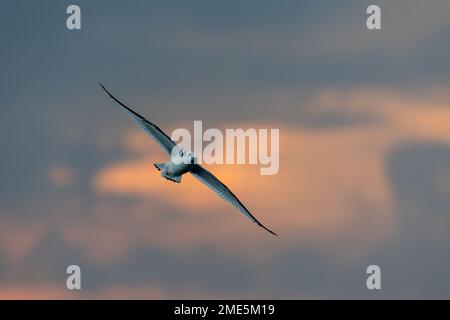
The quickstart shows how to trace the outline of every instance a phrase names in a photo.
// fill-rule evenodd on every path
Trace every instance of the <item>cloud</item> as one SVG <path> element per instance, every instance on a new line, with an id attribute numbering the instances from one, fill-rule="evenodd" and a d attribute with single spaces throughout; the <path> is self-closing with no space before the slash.
<path id="1" fill-rule="evenodd" d="M 412 97 L 388 91 L 370 91 L 363 89 L 354 91 L 325 91 L 316 97 L 313 102 L 319 113 L 328 112 L 359 114 L 363 105 L 364 111 L 379 120 L 356 126 L 325 127 L 320 130 L 294 127 L 279 123 L 269 125 L 265 123 L 226 123 L 218 127 L 279 127 L 281 135 L 280 173 L 271 177 L 260 176 L 256 167 L 245 165 L 214 166 L 210 169 L 232 189 L 260 220 L 280 233 L 280 241 L 284 246 L 293 241 L 305 241 L 328 252 L 344 250 L 359 255 L 369 248 L 388 240 L 395 231 L 396 218 L 393 195 L 385 162 L 386 157 L 391 148 L 405 139 L 427 139 L 450 142 L 447 132 L 448 122 L 445 100 L 423 103 Z M 181 223 L 165 221 L 166 232 L 177 234 L 176 238 L 167 238 L 161 241 L 175 247 L 194 247 L 203 241 L 229 247 L 240 241 L 253 242 L 247 239 L 247 233 L 235 232 L 250 228 L 244 217 L 190 176 L 184 176 L 182 184 L 169 183 L 162 179 L 152 165 L 156 160 L 152 151 L 148 154 L 139 154 L 119 162 L 113 163 L 98 171 L 93 177 L 93 190 L 102 196 L 129 197 L 143 200 L 151 198 L 154 215 L 163 208 L 172 208 L 184 214 Z M 145 134 L 128 134 L 127 144 L 133 148 L 141 147 L 141 139 L 147 139 Z M 354 244 L 353 237 L 364 237 L 363 241 Z M 220 225 L 220 230 L 210 226 Z M 232 238 L 227 235 L 231 233 L 235 234 Z M 433 95 L 442 97 L 442 93 Z"/>
<path id="2" fill-rule="evenodd" d="M 292 241 L 306 240 L 320 247 L 329 247 L 339 239 L 359 251 L 389 235 L 392 216 L 392 201 L 384 170 L 383 153 L 388 140 L 371 128 L 349 129 L 336 129 L 328 131 L 303 130 L 285 126 L 281 128 L 281 161 L 279 174 L 270 177 L 259 175 L 258 168 L 247 165 L 214 166 L 210 169 L 231 188 L 261 221 L 281 234 L 280 239 L 274 240 L 285 245 Z M 190 176 L 184 176 L 181 185 L 166 182 L 152 166 L 152 157 L 141 156 L 112 164 L 98 171 L 93 178 L 93 188 L 101 196 L 129 197 L 141 199 L 151 198 L 155 200 L 151 204 L 153 214 L 167 206 L 187 215 L 178 224 L 176 220 L 164 225 L 167 233 L 177 236 L 164 239 L 173 245 L 194 247 L 204 242 L 234 247 L 237 242 L 244 242 L 253 246 L 259 237 L 248 239 L 248 230 L 261 231 L 254 225 L 250 225 L 242 215 Z M 372 231 L 366 229 L 366 240 L 353 245 L 344 235 L 360 229 L 365 217 L 370 218 Z M 240 127 L 268 127 L 252 123 L 236 125 Z M 351 164 L 351 170 L 340 170 L 347 167 Z"/>
<path id="3" fill-rule="evenodd" d="M 62 188 L 66 188 L 73 184 L 75 177 L 74 173 L 72 169 L 66 165 L 63 165 L 59 164 L 61 165 L 56 165 L 49 169 L 49 178 L 52 183 L 57 187 Z"/>
<path id="4" fill-rule="evenodd" d="M 220 128 L 240 127 L 245 128 L 280 128 L 280 172 L 273 176 L 260 176 L 258 166 L 244 165 L 210 166 L 210 170 L 226 183 L 261 221 L 279 233 L 278 239 L 270 236 L 192 177 L 185 175 L 181 184 L 172 183 L 161 178 L 153 163 L 163 160 L 165 156 L 145 134 L 135 128 L 128 131 L 113 143 L 109 142 L 103 145 L 100 152 L 108 154 L 111 147 L 121 156 L 106 157 L 89 177 L 90 190 L 67 189 L 59 190 L 57 201 L 54 193 L 31 195 L 7 215 L 28 211 L 27 219 L 3 219 L 4 237 L 0 250 L 8 262 L 5 271 L 9 278 L 14 267 L 44 254 L 48 263 L 40 266 L 42 278 L 51 283 L 53 272 L 75 258 L 97 275 L 96 286 L 83 293 L 83 297 L 110 297 L 127 296 L 134 287 L 139 292 L 132 296 L 177 297 L 173 283 L 164 275 L 178 272 L 167 267 L 173 261 L 167 258 L 158 282 L 136 287 L 130 274 L 121 282 L 113 282 L 110 277 L 101 276 L 101 270 L 114 274 L 122 268 L 144 275 L 139 264 L 162 259 L 157 254 L 142 252 L 134 254 L 137 247 L 152 248 L 165 256 L 186 257 L 205 246 L 229 258 L 230 273 L 250 272 L 256 275 L 248 284 L 249 290 L 231 288 L 226 292 L 203 282 L 197 292 L 198 296 L 212 294 L 220 297 L 233 295 L 235 291 L 250 297 L 259 294 L 253 291 L 254 284 L 270 274 L 281 282 L 278 287 L 268 281 L 261 280 L 261 286 L 280 290 L 275 296 L 319 296 L 321 290 L 329 291 L 330 287 L 316 287 L 302 277 L 295 285 L 307 285 L 305 291 L 288 285 L 276 275 L 282 268 L 303 267 L 313 280 L 316 274 L 302 259 L 288 260 L 290 254 L 311 255 L 330 274 L 354 281 L 355 265 L 367 262 L 374 256 L 391 268 L 389 261 L 396 252 L 378 253 L 404 239 L 405 209 L 398 203 L 409 203 L 398 192 L 399 184 L 392 181 L 392 152 L 408 141 L 449 145 L 447 104 L 450 99 L 442 89 L 408 92 L 362 89 L 355 90 L 326 89 L 310 99 L 308 109 L 320 115 L 331 114 L 337 117 L 341 114 L 370 119 L 346 125 L 331 123 L 315 127 L 304 125 L 295 126 L 282 122 L 225 122 L 213 125 Z M 437 174 L 428 192 L 446 194 L 445 174 Z M 15 292 L 11 283 L 6 296 L 20 294 L 23 283 L 19 282 Z M 185 288 L 186 294 L 195 292 L 193 283 L 186 282 L 176 288 Z M 54 233 L 61 245 L 53 248 L 54 240 L 46 238 L 49 233 Z M 408 155 L 393 164 L 400 167 L 409 161 Z M 438 245 L 447 239 L 441 236 L 428 240 Z M 428 230 L 445 230 L 430 222 Z M 47 296 L 67 296 L 57 290 Z M 351 295 L 360 295 L 355 282 Z M 187 271 L 199 267 L 193 264 L 186 264 Z M 409 204 L 419 209 L 423 201 Z M 448 220 L 432 219 L 445 226 Z M 192 124 L 182 123 L 176 126 L 190 128 Z M 33 271 L 26 274 L 35 280 Z M 59 256 L 64 251 L 74 254 Z M 422 215 L 422 211 L 417 209 L 415 214 Z M 20 268 L 15 275 L 26 271 Z M 34 292 L 31 286 L 23 289 Z M 14 241 L 18 246 L 6 245 Z M 236 259 L 243 264 L 232 264 Z M 142 262 L 136 256 L 144 256 Z"/>
<path id="5" fill-rule="evenodd" d="M 25 223 L 18 221 L 12 216 L 6 216 L 2 214 L 0 217 L 0 253 L 6 256 L 9 262 L 13 264 L 24 260 L 29 253 L 36 247 L 45 232 L 44 224 L 37 221 L 33 221 L 30 223 Z M 5 213 L 2 209 L 0 212 Z"/>
<path id="6" fill-rule="evenodd" d="M 448 169 L 449 127 L 448 0 L 379 1 L 382 11 L 382 31 L 373 33 L 365 28 L 367 2 L 343 1 L 332 3 L 263 0 L 256 3 L 231 0 L 218 5 L 204 0 L 200 6 L 182 5 L 165 1 L 142 2 L 139 6 L 125 6 L 121 1 L 80 1 L 81 10 L 90 16 L 83 32 L 68 37 L 61 16 L 65 8 L 50 1 L 25 4 L 11 1 L 4 6 L 7 13 L 0 21 L 0 33 L 5 49 L 0 52 L 2 63 L 0 110 L 2 156 L 0 194 L 0 288 L 2 297 L 74 297 L 64 289 L 65 266 L 78 261 L 88 277 L 82 297 L 305 297 L 375 297 L 360 286 L 366 264 L 379 263 L 383 271 L 383 297 L 446 297 L 448 272 Z M 275 239 L 188 175 L 179 186 L 161 178 L 152 163 L 165 159 L 164 155 L 96 85 L 100 79 L 122 100 L 165 129 L 172 127 L 191 127 L 193 120 L 201 119 L 208 127 L 277 127 L 281 129 L 281 159 L 279 175 L 262 177 L 255 166 L 210 166 L 260 220 L 281 235 Z M 44 18 L 35 14 L 37 8 L 46 13 Z M 147 267 L 155 272 L 155 277 L 146 273 Z"/>
<path id="7" fill-rule="evenodd" d="M 118 286 L 109 286 L 99 291 L 93 291 L 86 293 L 82 291 L 74 290 L 67 290 L 64 286 L 53 283 L 44 284 L 43 282 L 37 285 L 16 285 L 3 286 L 0 290 L 0 300 L 56 300 L 85 299 L 169 299 L 172 295 L 171 293 L 155 289 L 155 286 L 128 286 L 124 285 Z"/>
<path id="8" fill-rule="evenodd" d="M 61 299 L 79 299 L 80 295 L 76 292 L 72 292 L 64 288 L 53 283 L 47 284 L 40 283 L 40 284 L 36 286 L 24 285 L 19 285 L 15 284 L 8 286 L 3 286 L 0 290 L 0 300 L 30 300 Z"/>

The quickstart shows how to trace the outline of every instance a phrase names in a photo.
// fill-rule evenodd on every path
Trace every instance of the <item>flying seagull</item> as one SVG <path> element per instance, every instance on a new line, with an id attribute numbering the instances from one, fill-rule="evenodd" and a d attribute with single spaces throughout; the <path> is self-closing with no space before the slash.
<path id="1" fill-rule="evenodd" d="M 166 163 L 155 163 L 154 166 L 161 172 L 161 176 L 171 181 L 180 183 L 182 175 L 188 172 L 190 173 L 226 201 L 238 209 L 255 223 L 275 236 L 278 235 L 259 222 L 233 193 L 229 188 L 218 179 L 210 172 L 196 163 L 196 159 L 195 154 L 186 152 L 179 147 L 174 141 L 157 126 L 134 111 L 121 102 L 116 98 L 100 83 L 99 83 L 103 90 L 115 101 L 124 108 L 124 109 L 137 125 L 155 141 L 169 156 L 171 160 Z M 184 161 L 175 161 L 174 154 Z"/>

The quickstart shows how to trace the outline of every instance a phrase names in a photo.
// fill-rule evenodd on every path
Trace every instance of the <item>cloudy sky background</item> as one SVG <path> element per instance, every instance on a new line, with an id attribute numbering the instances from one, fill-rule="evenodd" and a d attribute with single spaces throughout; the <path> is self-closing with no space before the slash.
<path id="1" fill-rule="evenodd" d="M 76 1 L 82 11 L 82 31 L 68 31 L 65 26 L 67 1 L 1 1 L 0 6 L 0 147 L 0 298 L 423 298 L 450 298 L 450 63 L 450 2 L 446 0 L 344 1 Z M 162 180 L 152 164 L 164 160 L 164 155 L 98 87 L 98 80 L 129 105 L 170 133 L 176 127 L 192 128 L 193 120 L 202 120 L 204 128 L 280 128 L 280 172 L 274 176 L 260 176 L 258 166 L 226 165 L 211 168 L 241 199 L 258 218 L 280 235 L 277 239 L 257 227 L 191 177 L 185 176 L 181 185 Z M 77 263 L 82 269 L 82 292 L 73 292 L 65 289 L 66 266 Z M 382 31 L 368 31 L 365 26 L 367 5 L 378 4 L 382 7 Z M 372 263 L 382 268 L 382 291 L 367 291 L 365 269 Z"/>

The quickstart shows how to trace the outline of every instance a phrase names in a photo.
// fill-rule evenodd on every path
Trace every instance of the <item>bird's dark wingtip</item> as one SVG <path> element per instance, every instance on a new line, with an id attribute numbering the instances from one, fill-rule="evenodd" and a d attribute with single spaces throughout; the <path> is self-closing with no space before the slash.
<path id="1" fill-rule="evenodd" d="M 105 88 L 101 82 L 98 82 L 98 83 L 103 90 L 109 95 L 110 95 L 109 91 Z"/>
<path id="2" fill-rule="evenodd" d="M 278 236 L 278 234 L 272 231 L 263 225 L 261 223 L 260 226 L 261 227 L 270 233 L 275 236 Z"/>

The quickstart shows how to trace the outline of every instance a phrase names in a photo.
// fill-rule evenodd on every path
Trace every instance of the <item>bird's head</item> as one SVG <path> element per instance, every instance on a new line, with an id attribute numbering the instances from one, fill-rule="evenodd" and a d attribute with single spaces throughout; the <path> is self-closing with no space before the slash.
<path id="1" fill-rule="evenodd" d="M 190 152 L 188 155 L 189 159 L 189 163 L 193 165 L 193 164 L 197 164 L 197 157 L 194 153 Z"/>
<path id="2" fill-rule="evenodd" d="M 198 163 L 197 162 L 197 157 L 193 152 L 189 152 L 181 148 L 180 147 L 178 154 L 174 157 L 171 159 L 176 161 L 175 162 L 175 163 L 194 164 Z"/>
<path id="3" fill-rule="evenodd" d="M 192 152 L 189 152 L 182 149 L 180 155 L 183 160 L 184 163 L 187 164 L 195 164 L 197 163 L 197 159 L 196 155 Z"/>

